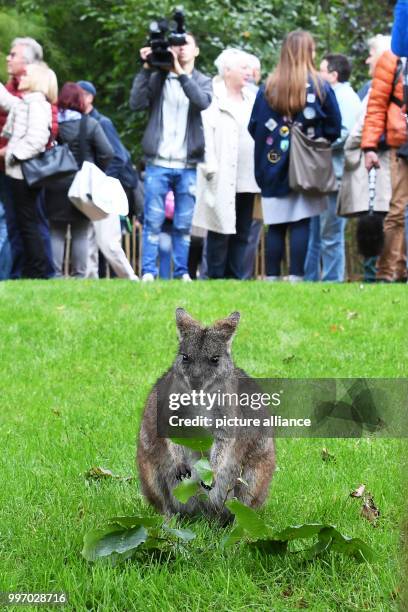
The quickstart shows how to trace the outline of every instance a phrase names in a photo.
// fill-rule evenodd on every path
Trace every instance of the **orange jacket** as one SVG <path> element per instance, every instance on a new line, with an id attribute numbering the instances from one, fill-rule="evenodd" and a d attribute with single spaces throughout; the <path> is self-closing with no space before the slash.
<path id="1" fill-rule="evenodd" d="M 387 144 L 391 147 L 399 147 L 407 141 L 407 126 L 403 111 L 398 105 L 390 101 L 392 95 L 402 101 L 403 95 L 402 73 L 393 91 L 393 84 L 397 67 L 398 58 L 390 51 L 385 51 L 378 60 L 375 70 L 368 102 L 367 112 L 364 124 L 361 147 L 363 149 L 376 149 L 381 135 L 385 132 Z"/>

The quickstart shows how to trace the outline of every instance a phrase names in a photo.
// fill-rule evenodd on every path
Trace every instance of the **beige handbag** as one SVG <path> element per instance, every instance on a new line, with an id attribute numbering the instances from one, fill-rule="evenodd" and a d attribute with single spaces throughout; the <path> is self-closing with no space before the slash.
<path id="1" fill-rule="evenodd" d="M 336 190 L 337 185 L 332 160 L 332 152 L 330 142 L 324 138 L 312 139 L 305 135 L 299 126 L 294 124 L 291 129 L 291 136 L 289 162 L 289 185 L 292 190 L 303 193 L 313 195 L 324 195 Z"/>

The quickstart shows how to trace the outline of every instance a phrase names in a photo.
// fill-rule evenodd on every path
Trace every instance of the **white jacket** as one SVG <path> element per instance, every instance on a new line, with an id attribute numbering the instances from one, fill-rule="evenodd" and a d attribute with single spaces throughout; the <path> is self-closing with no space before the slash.
<path id="1" fill-rule="evenodd" d="M 0 82 L 0 106 L 9 112 L 7 121 L 2 132 L 3 136 L 9 139 L 6 151 L 5 163 L 6 167 L 6 174 L 12 178 L 23 179 L 23 176 L 20 163 L 13 163 L 12 156 L 21 161 L 31 158 L 44 151 L 49 140 L 52 121 L 52 115 L 51 106 L 42 93 L 38 92 L 33 92 L 26 94 L 21 99 L 9 93 Z"/>
<path id="2" fill-rule="evenodd" d="M 202 116 L 205 139 L 205 162 L 197 166 L 197 184 L 196 205 L 192 225 L 223 234 L 236 234 L 236 217 L 235 200 L 237 188 L 237 178 L 240 126 L 234 115 L 234 108 L 228 98 L 224 82 L 218 76 L 213 80 L 214 88 L 214 93 L 212 102 L 209 108 L 202 112 Z M 245 192 L 258 194 L 260 190 L 255 180 L 254 171 L 254 145 L 249 132 L 244 132 L 248 139 L 246 150 L 250 152 L 245 160 L 240 159 L 240 166 L 245 169 L 245 175 L 240 177 L 240 184 L 245 186 Z M 246 126 L 249 122 L 250 117 L 255 97 L 255 93 L 244 87 L 243 92 L 244 102 L 242 109 Z"/>

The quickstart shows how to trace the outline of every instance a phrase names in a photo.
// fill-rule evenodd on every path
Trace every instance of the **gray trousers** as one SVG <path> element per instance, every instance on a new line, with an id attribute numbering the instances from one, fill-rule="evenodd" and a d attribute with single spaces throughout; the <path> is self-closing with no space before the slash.
<path id="1" fill-rule="evenodd" d="M 85 278 L 86 274 L 88 257 L 88 230 L 90 223 L 88 220 L 81 220 L 70 224 L 71 244 L 71 258 L 72 276 L 76 278 Z M 68 223 L 62 222 L 50 222 L 50 233 L 53 264 L 55 269 L 55 276 L 60 278 L 64 276 L 64 262 L 65 246 Z"/>

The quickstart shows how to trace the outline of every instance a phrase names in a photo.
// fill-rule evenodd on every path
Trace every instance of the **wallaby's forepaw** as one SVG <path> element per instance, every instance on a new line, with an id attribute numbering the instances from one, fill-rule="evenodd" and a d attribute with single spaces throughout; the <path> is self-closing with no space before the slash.
<path id="1" fill-rule="evenodd" d="M 190 478 L 191 476 L 191 471 L 190 467 L 186 464 L 181 464 L 177 467 L 176 472 L 176 479 L 180 481 L 181 481 L 185 478 Z"/>
<path id="2" fill-rule="evenodd" d="M 200 485 L 206 490 L 210 492 L 213 487 L 213 485 L 208 485 L 206 484 L 202 481 L 200 481 Z"/>

